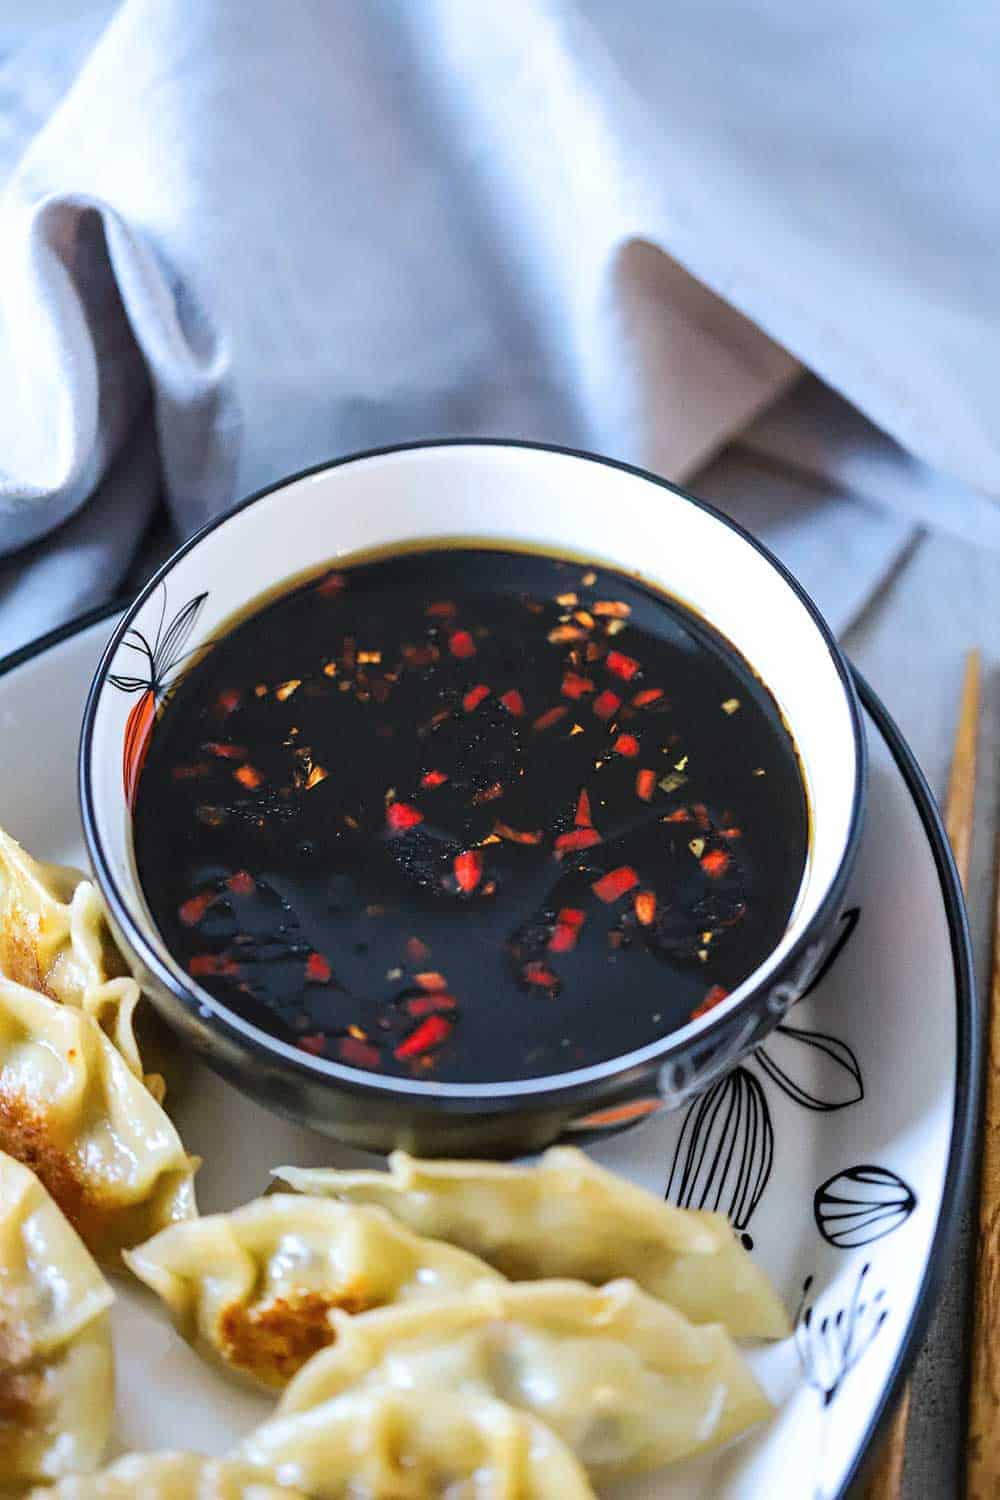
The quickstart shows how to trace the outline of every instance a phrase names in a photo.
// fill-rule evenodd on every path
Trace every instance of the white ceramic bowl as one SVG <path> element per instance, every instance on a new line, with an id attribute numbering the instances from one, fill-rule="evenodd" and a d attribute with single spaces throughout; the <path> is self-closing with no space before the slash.
<path id="1" fill-rule="evenodd" d="M 865 749 L 860 715 L 847 666 L 821 616 L 797 584 L 765 549 L 718 512 L 648 474 L 607 460 L 533 444 L 459 441 L 400 447 L 363 454 L 299 475 L 244 502 L 184 545 L 148 584 L 115 631 L 98 669 L 85 712 L 80 755 L 80 792 L 85 832 L 94 868 L 119 940 L 153 1001 L 220 1071 L 273 1107 L 341 1138 L 381 1148 L 400 1143 L 433 1150 L 521 1150 L 553 1137 L 574 1117 L 643 1092 L 677 1106 L 752 1049 L 815 979 L 834 940 L 843 890 L 858 841 L 863 804 Z M 734 644 L 770 689 L 790 726 L 803 766 L 810 809 L 810 848 L 799 896 L 784 935 L 763 964 L 710 1013 L 625 1056 L 557 1075 L 485 1085 L 390 1079 L 305 1053 L 260 1031 L 199 986 L 170 955 L 150 915 L 134 867 L 130 800 L 141 746 L 155 727 L 155 710 L 188 657 L 249 602 L 323 564 L 391 543 L 455 538 L 528 543 L 618 568 L 669 592 L 714 626 Z"/>

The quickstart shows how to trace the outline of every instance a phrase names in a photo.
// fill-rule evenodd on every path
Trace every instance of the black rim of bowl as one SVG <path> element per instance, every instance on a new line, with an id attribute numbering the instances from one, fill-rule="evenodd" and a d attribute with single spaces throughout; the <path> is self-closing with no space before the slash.
<path id="1" fill-rule="evenodd" d="M 791 969 L 819 930 L 835 915 L 855 861 L 861 834 L 868 762 L 860 708 L 851 670 L 832 632 L 812 598 L 786 567 L 755 537 L 719 509 L 647 470 L 601 455 L 544 442 L 458 437 L 388 445 L 358 452 L 303 469 L 255 492 L 200 528 L 165 561 L 131 603 L 104 649 L 85 703 L 78 758 L 78 786 L 84 837 L 103 897 L 125 938 L 160 984 L 188 1011 L 197 1011 L 200 1023 L 224 1033 L 227 1044 L 250 1062 L 264 1060 L 302 1078 L 359 1094 L 409 1103 L 417 1110 L 499 1114 L 571 1107 L 572 1102 L 604 1097 L 630 1079 L 637 1082 L 741 1014 L 746 1015 L 760 1003 L 757 985 L 720 1016 L 707 1015 L 702 1030 L 678 1043 L 676 1031 L 642 1049 L 581 1069 L 530 1080 L 508 1080 L 482 1085 L 440 1084 L 394 1079 L 295 1051 L 239 1017 L 215 997 L 192 982 L 182 982 L 139 927 L 119 889 L 97 829 L 90 761 L 97 707 L 112 660 L 135 616 L 176 565 L 206 537 L 264 498 L 305 478 L 390 454 L 459 447 L 498 448 L 552 453 L 624 472 L 677 495 L 734 532 L 764 558 L 806 609 L 835 667 L 847 703 L 856 758 L 855 786 L 847 835 L 839 864 L 814 914 L 786 955 L 778 975 Z"/>

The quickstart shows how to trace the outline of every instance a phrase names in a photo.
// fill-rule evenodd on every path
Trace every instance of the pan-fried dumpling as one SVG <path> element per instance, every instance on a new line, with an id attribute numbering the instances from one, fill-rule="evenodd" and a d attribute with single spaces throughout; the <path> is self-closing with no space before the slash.
<path id="1" fill-rule="evenodd" d="M 579 1282 L 543 1281 L 532 1283 L 482 1284 L 459 1296 L 386 1308 L 351 1320 L 337 1315 L 337 1341 L 309 1362 L 290 1384 L 278 1408 L 278 1416 L 314 1409 L 352 1389 L 389 1386 L 406 1390 L 447 1389 L 491 1395 L 544 1421 L 569 1446 L 596 1482 L 655 1468 L 729 1440 L 770 1414 L 771 1408 L 738 1350 L 719 1325 L 696 1326 L 628 1281 L 617 1281 L 600 1290 Z"/>
<path id="2" fill-rule="evenodd" d="M 27 1500 L 138 1500 L 240 1500 L 306 1500 L 301 1492 L 274 1483 L 257 1468 L 236 1460 L 219 1460 L 181 1452 L 129 1455 L 98 1474 L 71 1477 L 52 1487 L 33 1491 Z"/>
<path id="3" fill-rule="evenodd" d="M 593 1493 L 575 1457 L 544 1424 L 494 1399 L 470 1391 L 457 1400 L 454 1394 L 431 1389 L 407 1392 L 383 1387 L 346 1392 L 318 1407 L 270 1420 L 243 1442 L 239 1455 L 318 1500 L 343 1500 L 360 1495 L 369 1500 L 473 1500 L 486 1496 L 519 1500 L 593 1500 Z"/>
<path id="4" fill-rule="evenodd" d="M 135 1076 L 94 1019 L 86 1013 L 0 977 L 0 1147 L 33 1169 L 89 1247 L 98 1257 L 112 1256 L 120 1247 L 137 1243 L 172 1222 L 196 1213 L 193 1183 L 197 1162 L 188 1157 L 173 1125 L 153 1095 Z"/>
<path id="5" fill-rule="evenodd" d="M 468 1252 L 416 1236 L 381 1210 L 288 1194 L 273 1194 L 232 1211 L 174 1225 L 124 1257 L 131 1270 L 163 1299 L 183 1337 L 206 1344 L 230 1367 L 274 1388 L 284 1385 L 307 1360 L 336 1337 L 332 1309 L 356 1313 L 393 1302 L 460 1291 L 483 1279 L 502 1281 L 496 1272 Z"/>
<path id="6" fill-rule="evenodd" d="M 789 1332 L 788 1316 L 766 1277 L 745 1252 L 722 1214 L 678 1209 L 595 1164 L 579 1149 L 553 1146 L 532 1167 L 473 1161 L 423 1161 L 397 1151 L 389 1157 L 390 1172 L 342 1172 L 330 1169 L 279 1168 L 274 1174 L 301 1192 L 381 1205 L 416 1232 L 443 1239 L 476 1253 L 513 1280 L 568 1277 L 599 1285 L 624 1275 L 636 1281 L 644 1290 L 679 1309 L 693 1323 L 721 1323 L 735 1337 L 781 1338 Z"/>
<path id="7" fill-rule="evenodd" d="M 137 1077 L 144 1077 L 134 1026 L 134 1012 L 141 995 L 137 982 L 127 975 L 127 968 L 113 941 L 96 888 L 78 870 L 37 861 L 0 828 L 0 973 L 20 984 L 87 1011 L 98 1021 Z M 162 1102 L 163 1079 L 154 1073 L 146 1078 L 146 1083 Z"/>
<path id="8" fill-rule="evenodd" d="M 37 1179 L 25 1166 L 0 1153 L 0 1489 L 53 1480 L 73 1471 L 92 1469 L 99 1461 L 109 1434 L 113 1402 L 113 1368 L 108 1310 L 113 1294 L 82 1242 Z"/>

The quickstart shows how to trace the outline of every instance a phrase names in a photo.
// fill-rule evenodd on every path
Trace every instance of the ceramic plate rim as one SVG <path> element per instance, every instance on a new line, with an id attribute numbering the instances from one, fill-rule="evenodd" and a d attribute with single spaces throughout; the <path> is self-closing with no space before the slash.
<path id="1" fill-rule="evenodd" d="M 959 1210 L 966 1193 L 975 1152 L 982 1081 L 982 1049 L 978 1025 L 976 992 L 969 926 L 957 871 L 938 806 L 917 760 L 884 703 L 857 668 L 848 662 L 859 701 L 882 735 L 916 807 L 935 862 L 944 903 L 955 976 L 956 1012 L 955 1084 L 951 1136 L 939 1210 L 914 1307 L 895 1360 L 874 1411 L 834 1500 L 844 1500 L 874 1449 L 924 1339 L 956 1237 Z M 0 678 L 87 629 L 127 610 L 132 600 L 120 598 L 87 610 L 0 659 Z"/>

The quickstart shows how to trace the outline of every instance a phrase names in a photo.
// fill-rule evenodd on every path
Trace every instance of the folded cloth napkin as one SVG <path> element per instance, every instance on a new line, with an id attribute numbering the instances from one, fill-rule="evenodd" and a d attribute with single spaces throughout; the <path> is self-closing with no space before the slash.
<path id="1" fill-rule="evenodd" d="M 178 537 L 279 476 L 353 449 L 433 435 L 513 435 L 596 449 L 689 481 L 774 541 L 843 628 L 919 526 L 941 525 L 1000 547 L 1000 423 L 995 420 L 994 333 L 1000 314 L 1000 202 L 991 190 L 1000 123 L 994 68 L 1000 17 L 974 0 L 956 0 L 943 27 L 937 6 L 861 0 L 673 0 L 511 0 L 485 7 L 458 0 L 126 0 L 66 86 L 105 18 L 95 0 L 87 19 L 24 44 L 0 37 L 0 171 L 50 107 L 0 199 L 0 553 L 0 651 L 114 589 L 126 572 L 161 492 Z"/>

